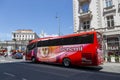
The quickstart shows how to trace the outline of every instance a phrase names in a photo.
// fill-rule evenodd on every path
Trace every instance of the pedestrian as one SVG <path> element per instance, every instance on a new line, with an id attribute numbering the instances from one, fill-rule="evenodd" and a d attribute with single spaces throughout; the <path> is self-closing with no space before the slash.
<path id="1" fill-rule="evenodd" d="M 4 54 L 4 57 L 7 57 L 8 55 L 8 53 L 6 51 Z"/>

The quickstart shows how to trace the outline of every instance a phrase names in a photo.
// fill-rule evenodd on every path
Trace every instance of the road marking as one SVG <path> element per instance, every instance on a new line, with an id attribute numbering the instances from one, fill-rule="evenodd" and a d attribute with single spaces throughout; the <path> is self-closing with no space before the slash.
<path id="1" fill-rule="evenodd" d="M 8 76 L 15 77 L 15 75 L 11 73 L 4 72 L 3 74 L 7 75 Z"/>

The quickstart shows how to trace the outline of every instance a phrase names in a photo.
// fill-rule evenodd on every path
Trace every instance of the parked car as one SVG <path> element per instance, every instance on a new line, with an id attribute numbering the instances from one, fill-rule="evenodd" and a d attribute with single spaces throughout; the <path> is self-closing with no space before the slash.
<path id="1" fill-rule="evenodd" d="M 19 53 L 17 53 L 13 55 L 12 54 L 12 58 L 17 59 L 23 59 L 23 55 L 22 54 L 18 52 Z"/>

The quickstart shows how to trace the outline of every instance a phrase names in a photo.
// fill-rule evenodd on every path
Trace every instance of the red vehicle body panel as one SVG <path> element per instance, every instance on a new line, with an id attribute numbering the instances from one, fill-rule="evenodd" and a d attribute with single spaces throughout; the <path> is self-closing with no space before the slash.
<path id="1" fill-rule="evenodd" d="M 35 48 L 31 50 L 26 53 L 26 60 L 32 60 L 30 59 L 34 56 L 35 57 L 37 61 L 43 62 L 47 62 L 60 63 L 62 64 L 64 58 L 66 58 L 70 59 L 72 65 L 87 66 L 97 66 L 103 63 L 103 55 L 102 51 L 99 47 L 99 45 L 97 37 L 97 33 L 96 31 L 92 31 L 90 32 L 85 32 L 74 34 L 63 36 L 56 37 L 42 38 L 34 40 L 28 44 L 29 46 L 29 44 L 36 43 L 36 45 L 38 41 L 51 40 L 53 39 L 68 38 L 72 36 L 81 36 L 87 34 L 87 35 L 92 34 L 94 34 L 94 40 L 93 38 L 94 42 L 92 43 L 86 44 L 82 44 L 66 45 L 53 46 L 51 45 L 52 46 L 39 47 L 35 47 Z"/>

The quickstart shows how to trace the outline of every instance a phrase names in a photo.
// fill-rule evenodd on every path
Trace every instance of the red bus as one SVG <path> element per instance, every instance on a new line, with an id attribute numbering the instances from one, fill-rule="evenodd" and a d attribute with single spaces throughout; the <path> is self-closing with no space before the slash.
<path id="1" fill-rule="evenodd" d="M 97 66 L 103 63 L 104 58 L 103 60 L 102 42 L 102 36 L 99 32 L 93 31 L 89 31 L 91 32 L 84 32 L 78 33 L 62 36 L 55 37 L 43 38 L 36 39 L 31 41 L 27 46 L 26 56 L 26 60 L 31 60 L 33 62 L 37 62 L 35 61 L 42 62 L 47 62 L 58 63 L 62 64 L 67 67 L 71 65 L 88 66 Z"/>

